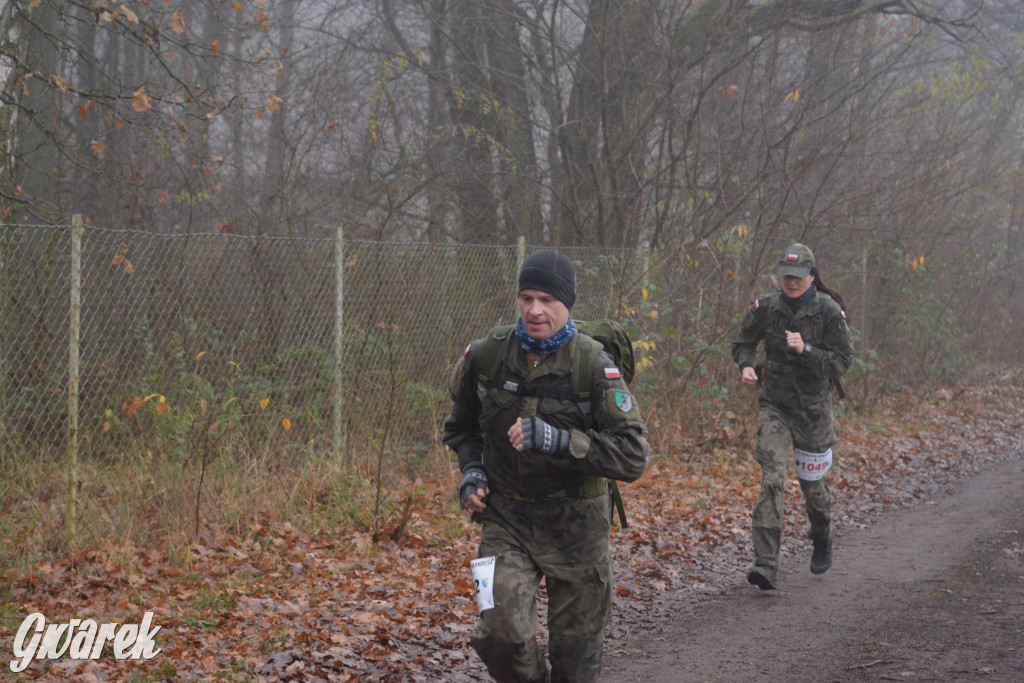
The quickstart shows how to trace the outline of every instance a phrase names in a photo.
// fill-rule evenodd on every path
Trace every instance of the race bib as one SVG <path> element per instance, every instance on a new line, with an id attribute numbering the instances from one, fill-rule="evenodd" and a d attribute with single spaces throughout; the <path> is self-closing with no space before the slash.
<path id="1" fill-rule="evenodd" d="M 798 478 L 808 481 L 818 480 L 824 477 L 831 467 L 833 459 L 833 453 L 831 447 L 825 453 L 813 453 L 794 448 L 794 467 Z"/>
<path id="2" fill-rule="evenodd" d="M 493 592 L 493 580 L 496 557 L 490 556 L 472 560 L 471 565 L 474 581 L 475 590 L 480 613 L 481 612 L 494 607 Z"/>

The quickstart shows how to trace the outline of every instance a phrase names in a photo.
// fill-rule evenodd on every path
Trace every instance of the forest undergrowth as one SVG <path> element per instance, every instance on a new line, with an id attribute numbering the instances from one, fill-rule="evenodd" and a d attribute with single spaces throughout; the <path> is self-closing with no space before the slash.
<path id="1" fill-rule="evenodd" d="M 403 485 L 387 482 L 390 510 L 384 515 L 371 468 L 339 479 L 327 465 L 307 471 L 305 480 L 280 474 L 287 486 L 272 497 L 291 513 L 245 519 L 242 505 L 230 522 L 200 523 L 197 535 L 160 535 L 157 528 L 123 541 L 100 538 L 71 552 L 4 566 L 0 580 L 0 652 L 13 653 L 14 635 L 28 614 L 42 613 L 51 624 L 89 618 L 101 623 L 138 623 L 151 611 L 160 653 L 148 661 L 116 660 L 109 647 L 98 661 L 34 661 L 18 679 L 4 665 L 1 680 L 231 680 L 480 680 L 484 671 L 467 642 L 477 616 L 469 562 L 475 555 L 477 528 L 456 510 L 457 471 L 445 459 L 423 468 L 418 478 Z M 744 418 L 715 441 L 688 442 L 683 434 L 655 453 L 649 470 L 638 483 L 622 487 L 631 525 L 612 530 L 616 559 L 616 614 L 612 635 L 642 620 L 649 606 L 671 591 L 690 590 L 697 598 L 736 578 L 748 555 L 749 513 L 758 490 L 759 474 L 751 456 L 753 397 Z M 841 410 L 841 439 L 830 478 L 838 527 L 861 525 L 880 511 L 921 501 L 945 482 L 969 472 L 999 444 L 998 435 L 1021 427 L 1024 384 L 1018 374 L 1004 374 L 988 383 L 890 396 L 870 408 Z M 787 495 L 788 552 L 803 550 L 803 513 L 796 478 L 790 478 Z M 223 506 L 246 496 L 268 495 L 257 491 L 223 491 Z M 211 487 L 206 498 L 218 506 L 222 493 Z M 272 467 L 261 486 L 274 488 Z M 182 515 L 189 515 L 188 497 L 179 502 Z M 45 513 L 48 500 L 39 500 L 38 513 Z"/>

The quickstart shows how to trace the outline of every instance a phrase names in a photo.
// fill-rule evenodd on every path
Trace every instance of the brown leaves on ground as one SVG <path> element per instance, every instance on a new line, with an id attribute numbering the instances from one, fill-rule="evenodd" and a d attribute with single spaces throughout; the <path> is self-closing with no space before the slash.
<path id="1" fill-rule="evenodd" d="M 477 617 L 469 564 L 475 554 L 477 527 L 455 513 L 455 477 L 426 484 L 400 542 L 377 545 L 361 530 L 339 527 L 313 535 L 289 523 L 275 529 L 255 523 L 242 532 L 211 528 L 182 561 L 170 563 L 165 549 L 108 544 L 9 577 L 2 650 L 12 653 L 14 633 L 27 614 L 40 611 L 51 624 L 89 616 L 99 622 L 139 623 L 145 611 L 153 611 L 161 653 L 149 661 L 116 661 L 108 649 L 101 661 L 35 661 L 22 676 L 38 680 L 62 680 L 463 681 L 486 680 L 483 668 L 467 643 Z M 673 617 L 683 595 L 694 600 L 740 581 L 749 558 L 749 516 L 759 488 L 759 472 L 750 455 L 753 431 L 725 448 L 659 454 L 641 481 L 622 488 L 631 527 L 612 531 L 616 557 L 616 606 L 606 651 L 613 652 L 620 637 Z M 934 394 L 914 401 L 905 396 L 868 415 L 841 418 L 843 432 L 830 478 L 837 531 L 867 524 L 882 510 L 928 499 L 955 478 L 983 466 L 1009 444 L 1004 436 L 1020 429 L 1024 390 L 1009 386 Z M 802 502 L 795 477 L 787 489 L 787 527 L 783 557 L 809 553 Z"/>

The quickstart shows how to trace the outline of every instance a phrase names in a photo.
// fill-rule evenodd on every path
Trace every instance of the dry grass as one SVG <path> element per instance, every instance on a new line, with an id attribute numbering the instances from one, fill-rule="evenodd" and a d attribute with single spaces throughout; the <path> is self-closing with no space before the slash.
<path id="1" fill-rule="evenodd" d="M 204 475 L 196 459 L 183 459 L 172 454 L 137 453 L 114 459 L 79 462 L 77 539 L 66 539 L 67 473 L 65 460 L 56 454 L 34 458 L 0 452 L 0 469 L 4 474 L 0 505 L 5 512 L 0 518 L 0 566 L 12 569 L 24 568 L 80 548 L 96 547 L 105 540 L 164 548 L 172 562 L 186 563 L 190 545 L 210 527 L 231 529 L 241 533 L 254 523 L 271 526 L 288 520 L 313 529 L 342 522 L 367 531 L 381 530 L 398 523 L 404 502 L 420 477 L 448 476 L 452 467 L 445 453 L 419 458 L 411 464 L 398 455 L 389 455 L 380 471 L 381 487 L 377 486 L 377 462 L 373 455 L 343 463 L 316 451 L 274 457 L 267 451 L 257 454 L 245 448 L 221 453 L 209 463 Z"/>
<path id="2" fill-rule="evenodd" d="M 16 570 L 107 542 L 163 549 L 172 563 L 187 564 L 191 546 L 213 527 L 242 534 L 254 524 L 272 527 L 287 522 L 312 533 L 340 527 L 373 534 L 401 534 L 424 481 L 448 482 L 453 495 L 459 478 L 450 453 L 440 445 L 439 433 L 427 428 L 404 430 L 382 449 L 368 429 L 361 446 L 353 442 L 342 460 L 313 444 L 297 445 L 280 432 L 257 444 L 237 438 L 220 442 L 203 475 L 197 448 L 176 446 L 151 440 L 145 448 L 134 444 L 124 455 L 83 458 L 80 464 L 78 534 L 70 545 L 66 536 L 67 473 L 65 453 L 56 450 L 50 453 L 0 452 L 0 568 Z M 687 401 L 661 400 L 646 411 L 653 453 L 691 460 L 728 447 L 745 453 L 751 446 L 756 410 L 756 394 L 738 391 L 729 402 L 734 417 L 727 425 L 716 428 L 694 424 Z M 843 429 L 866 424 L 916 402 L 903 397 L 890 397 L 874 407 L 849 401 L 836 405 Z M 1024 372 L 1018 368 L 992 368 L 969 385 L 1022 386 Z M 952 387 L 934 394 L 955 399 L 965 389 Z M 400 441 L 410 433 L 420 435 L 427 446 Z M 1016 409 L 1011 400 L 1005 409 Z"/>

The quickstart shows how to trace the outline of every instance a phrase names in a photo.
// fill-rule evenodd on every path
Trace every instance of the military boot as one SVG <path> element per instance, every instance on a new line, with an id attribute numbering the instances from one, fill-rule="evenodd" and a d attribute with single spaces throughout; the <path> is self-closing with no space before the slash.
<path id="1" fill-rule="evenodd" d="M 829 537 L 818 539 L 819 538 L 812 539 L 813 545 L 813 551 L 810 566 L 811 572 L 815 574 L 821 574 L 826 572 L 830 567 L 832 562 L 833 539 L 830 533 Z"/>
<path id="2" fill-rule="evenodd" d="M 749 571 L 747 575 L 747 582 L 758 587 L 762 590 L 773 590 L 777 588 L 777 569 L 766 565 L 755 564 Z"/>

